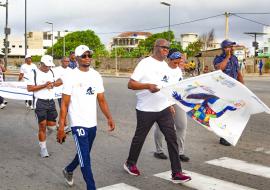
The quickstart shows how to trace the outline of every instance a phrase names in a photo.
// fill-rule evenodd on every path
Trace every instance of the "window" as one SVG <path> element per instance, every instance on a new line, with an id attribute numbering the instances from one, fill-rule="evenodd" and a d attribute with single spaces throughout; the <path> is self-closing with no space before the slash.
<path id="1" fill-rule="evenodd" d="M 17 46 L 13 45 L 12 44 L 12 48 L 15 48 Z"/>
<path id="2" fill-rule="evenodd" d="M 19 45 L 19 48 L 22 48 L 22 45 Z"/>

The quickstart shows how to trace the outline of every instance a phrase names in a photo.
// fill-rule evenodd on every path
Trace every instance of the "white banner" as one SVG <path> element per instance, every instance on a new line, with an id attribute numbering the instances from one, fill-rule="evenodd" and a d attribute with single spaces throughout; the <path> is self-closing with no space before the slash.
<path id="1" fill-rule="evenodd" d="M 33 92 L 28 92 L 27 89 L 27 84 L 24 82 L 0 82 L 0 96 L 1 96 L 8 99 L 25 100 L 32 100 L 33 98 Z M 55 95 L 54 99 L 61 98 L 62 94 L 62 88 L 60 87 L 58 87 L 53 89 L 55 93 Z"/>
<path id="2" fill-rule="evenodd" d="M 264 112 L 270 114 L 270 109 L 254 94 L 245 86 L 239 82 L 220 71 L 213 72 L 190 78 L 173 85 L 161 88 L 161 92 L 163 93 L 183 109 L 192 118 L 207 129 L 211 130 L 219 136 L 224 138 L 233 145 L 235 146 L 239 139 L 250 117 L 249 115 Z"/>

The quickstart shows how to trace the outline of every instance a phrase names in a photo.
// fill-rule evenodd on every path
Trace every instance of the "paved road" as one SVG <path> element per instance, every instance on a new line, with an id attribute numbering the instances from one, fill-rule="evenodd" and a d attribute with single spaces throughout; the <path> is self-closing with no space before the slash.
<path id="1" fill-rule="evenodd" d="M 92 153 L 93 168 L 97 187 L 100 188 L 122 183 L 114 189 L 133 189 L 131 187 L 143 190 L 159 189 L 164 190 L 189 190 L 195 188 L 197 179 L 202 178 L 197 189 L 205 189 L 204 183 L 213 181 L 215 186 L 211 188 L 209 183 L 206 189 L 236 189 L 246 189 L 251 188 L 265 190 L 269 190 L 270 184 L 270 132 L 269 127 L 270 119 L 269 115 L 263 113 L 252 116 L 239 142 L 236 147 L 225 147 L 218 144 L 218 137 L 199 126 L 189 119 L 186 143 L 186 153 L 192 160 L 188 163 L 183 163 L 183 168 L 200 176 L 194 178 L 189 185 L 191 187 L 173 184 L 167 180 L 154 176 L 169 170 L 170 166 L 169 161 L 157 160 L 152 156 L 154 148 L 152 130 L 145 143 L 137 165 L 143 174 L 138 177 L 129 176 L 123 170 L 122 166 L 127 156 L 130 144 L 135 128 L 136 121 L 135 116 L 135 94 L 126 88 L 128 79 L 122 78 L 104 78 L 107 99 L 117 125 L 117 131 L 108 134 L 106 123 L 102 115 L 98 115 L 99 127 Z M 73 140 L 70 135 L 66 143 L 62 145 L 56 143 L 54 134 L 48 137 L 48 147 L 51 157 L 44 159 L 39 158 L 39 147 L 37 141 L 37 126 L 33 112 L 26 109 L 23 102 L 10 100 L 7 107 L 0 111 L 0 190 L 64 190 L 68 188 L 63 181 L 61 170 L 74 156 L 75 149 Z M 266 104 L 270 107 L 270 79 L 253 79 L 246 80 L 247 86 L 259 96 Z M 75 186 L 68 189 L 80 190 L 86 189 L 79 168 L 74 173 Z M 205 162 L 224 157 L 231 158 L 235 160 L 223 159 L 224 163 L 228 160 L 230 169 L 212 164 Z M 240 172 L 234 167 L 241 166 L 247 164 L 257 164 L 248 166 L 244 169 L 252 169 L 248 172 L 242 168 Z M 111 186 L 102 190 L 113 189 Z M 260 176 L 260 171 L 265 174 L 264 176 Z M 256 174 L 256 167 L 260 170 Z M 217 185 L 224 185 L 221 188 Z M 238 163 L 243 161 L 247 163 Z"/>

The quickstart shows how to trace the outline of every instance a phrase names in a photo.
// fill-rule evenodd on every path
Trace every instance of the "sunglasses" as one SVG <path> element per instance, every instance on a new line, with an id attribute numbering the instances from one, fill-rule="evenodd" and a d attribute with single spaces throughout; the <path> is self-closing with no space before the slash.
<path id="1" fill-rule="evenodd" d="M 168 50 L 171 48 L 167 46 L 157 46 L 157 47 Z"/>
<path id="2" fill-rule="evenodd" d="M 87 58 L 85 57 L 92 58 L 92 54 L 84 54 L 80 56 L 82 59 L 83 59 Z"/>

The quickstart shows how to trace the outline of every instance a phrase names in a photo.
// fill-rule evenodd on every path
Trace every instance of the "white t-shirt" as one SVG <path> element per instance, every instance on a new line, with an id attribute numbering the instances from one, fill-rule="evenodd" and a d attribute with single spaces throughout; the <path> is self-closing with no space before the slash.
<path id="1" fill-rule="evenodd" d="M 23 73 L 24 75 L 23 77 L 24 81 L 29 79 L 29 76 L 32 72 L 32 70 L 37 70 L 37 66 L 36 65 L 32 63 L 29 65 L 25 63 L 21 66 L 20 71 L 20 73 Z"/>
<path id="2" fill-rule="evenodd" d="M 104 91 L 103 81 L 101 76 L 98 72 L 91 68 L 86 72 L 81 71 L 77 68 L 73 69 L 75 70 L 70 69 L 68 73 L 69 77 L 65 77 L 63 84 L 63 94 L 70 95 L 70 102 L 68 110 L 69 119 L 71 127 L 80 126 L 89 128 L 97 126 L 97 93 L 103 93 Z"/>
<path id="3" fill-rule="evenodd" d="M 159 86 L 164 86 L 168 81 L 168 66 L 166 62 L 164 61 L 159 61 L 151 57 L 147 57 L 139 62 L 134 71 L 131 77 L 131 79 L 132 79 L 141 83 L 146 83 L 155 84 Z M 136 109 L 143 111 L 154 112 L 158 112 L 163 110 L 171 105 L 167 98 L 160 92 L 152 93 L 148 90 L 141 90 L 136 94 L 137 96 L 137 102 Z"/>
<path id="4" fill-rule="evenodd" d="M 170 85 L 175 84 L 182 80 L 183 80 L 182 70 L 178 67 L 177 67 L 174 69 L 168 66 L 168 84 Z"/>
<path id="5" fill-rule="evenodd" d="M 56 81 L 55 80 L 54 76 L 53 78 L 53 73 L 49 70 L 47 73 L 43 72 L 39 69 L 36 69 L 36 85 L 42 85 L 49 81 L 52 82 Z M 53 89 L 50 89 L 44 88 L 38 91 L 35 91 L 34 94 L 35 98 L 40 99 L 53 99 L 55 97 L 55 93 Z M 29 80 L 25 81 L 27 82 L 27 85 L 35 85 L 34 77 L 34 73 L 33 71 L 27 76 L 29 76 Z"/>
<path id="6" fill-rule="evenodd" d="M 68 73 L 70 72 L 68 71 L 72 69 L 68 67 L 66 68 L 61 67 L 63 66 L 59 66 L 52 69 L 53 73 L 54 71 L 55 78 L 56 80 L 61 79 L 63 83 L 65 77 L 67 77 L 65 76 L 69 77 L 67 73 Z M 56 88 L 55 91 L 58 92 L 62 92 L 63 85 L 59 86 L 54 88 Z"/>

